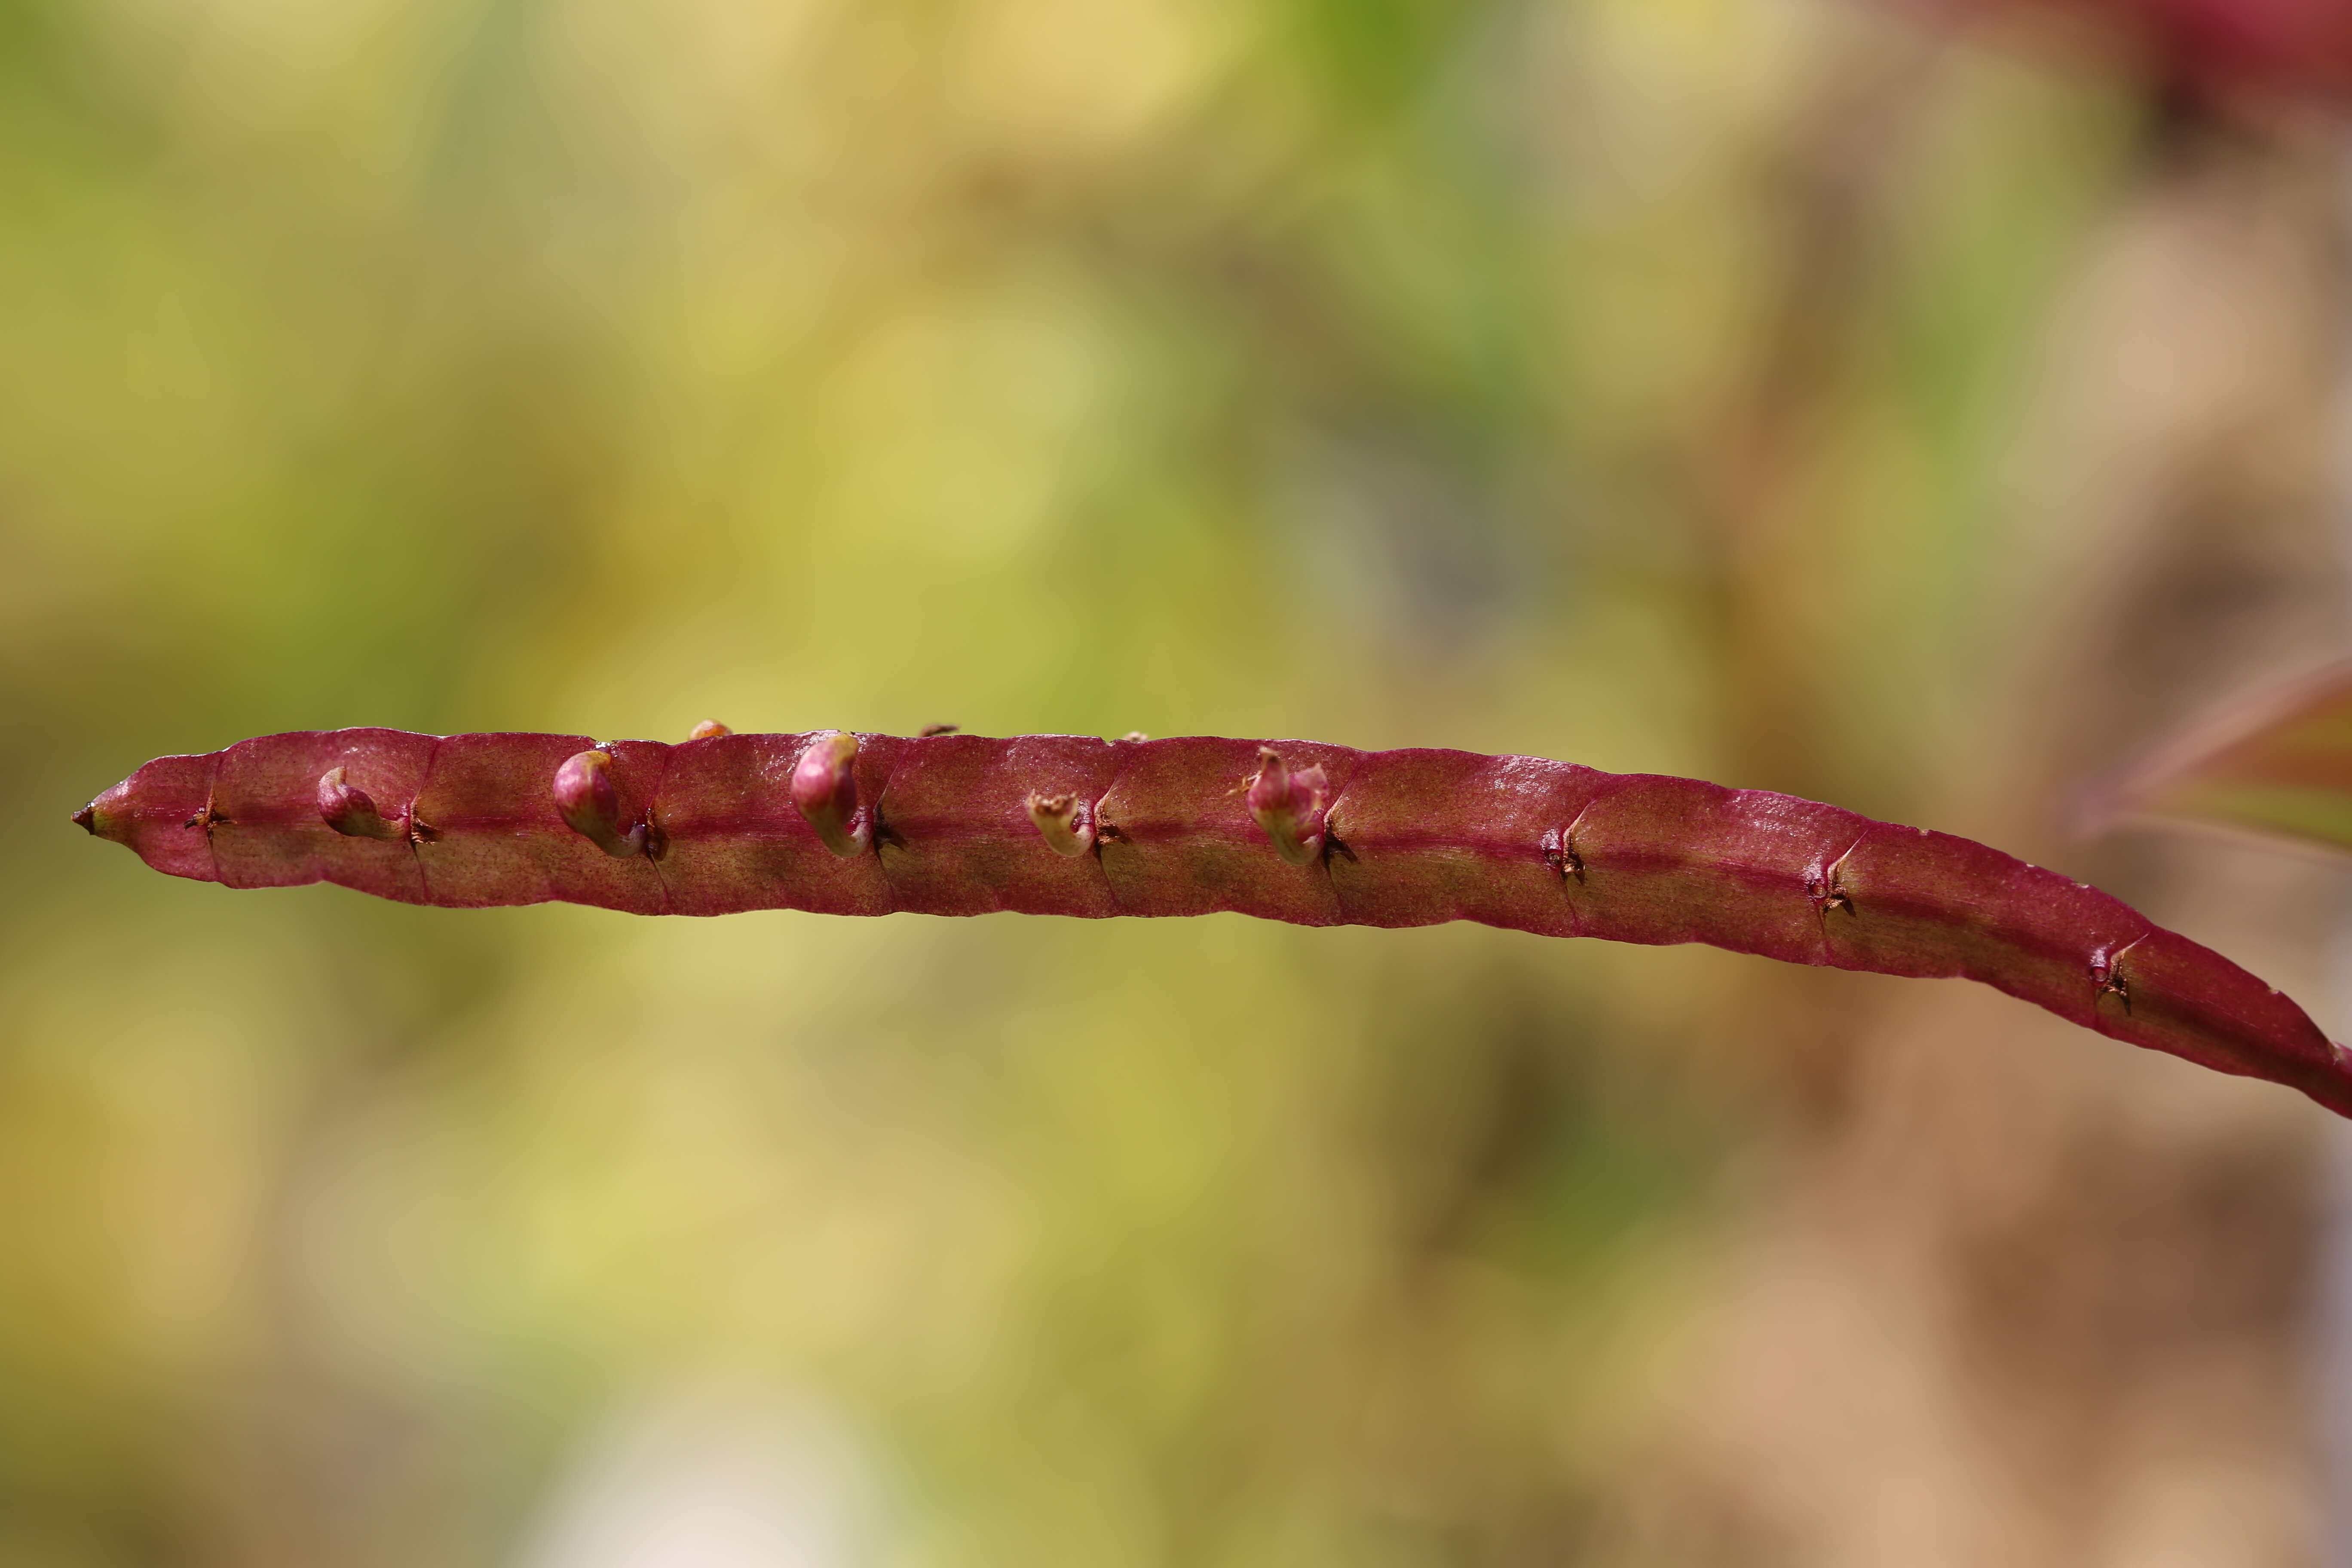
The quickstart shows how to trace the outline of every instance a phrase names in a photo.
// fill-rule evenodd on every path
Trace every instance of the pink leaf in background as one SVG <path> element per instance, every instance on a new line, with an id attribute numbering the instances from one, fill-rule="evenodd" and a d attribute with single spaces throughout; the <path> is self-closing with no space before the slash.
<path id="1" fill-rule="evenodd" d="M 2143 815 L 2197 820 L 2263 832 L 2352 850 L 2352 661 L 2240 699 L 2162 747 L 2144 763 L 2094 792 L 2085 804 L 2084 826 L 2096 829 L 2122 816 Z"/>

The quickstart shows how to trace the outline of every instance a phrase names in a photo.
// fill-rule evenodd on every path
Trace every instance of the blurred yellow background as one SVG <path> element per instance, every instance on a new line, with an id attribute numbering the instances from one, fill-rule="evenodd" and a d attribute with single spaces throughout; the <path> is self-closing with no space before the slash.
<path id="1" fill-rule="evenodd" d="M 2294 1097 L 2101 1041 L 1988 993 L 1472 929 L 1310 931 L 1244 921 L 642 920 L 563 906 L 465 913 L 167 881 L 65 817 L 148 756 L 302 728 L 529 729 L 677 739 L 707 715 L 740 729 L 1220 733 L 1509 751 L 1783 789 L 1976 836 L 2096 880 L 2297 993 L 2340 1032 L 2319 969 L 2339 889 L 2332 868 L 2224 841 L 2060 837 L 2064 793 L 2240 683 L 2336 647 L 2341 614 L 2331 438 L 2343 278 L 2335 133 L 2295 114 L 2168 103 L 2067 53 L 1820 0 L 16 0 L 0 8 L 0 1568 L 173 1564 L 732 1568 L 752 1564 L 2259 1564 L 2315 1562 L 2328 1531 L 2319 1402 L 2326 1118 Z"/>

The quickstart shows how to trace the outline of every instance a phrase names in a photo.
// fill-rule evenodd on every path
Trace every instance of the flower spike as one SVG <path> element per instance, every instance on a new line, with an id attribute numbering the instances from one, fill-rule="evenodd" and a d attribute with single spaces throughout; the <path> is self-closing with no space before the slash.
<path id="1" fill-rule="evenodd" d="M 1548 935 L 1663 944 L 1698 942 L 1795 963 L 1983 982 L 2105 1035 L 2229 1072 L 2270 1078 L 2352 1117 L 2352 1058 L 2288 999 L 2231 963 L 2084 885 L 1966 840 L 1765 792 L 1520 757 L 1418 749 L 1372 752 L 1307 744 L 1200 736 L 1114 742 L 1072 735 L 917 740 L 832 732 L 595 746 L 589 737 L 506 732 L 431 738 L 382 729 L 264 736 L 213 753 L 157 758 L 77 813 L 76 821 L 169 874 L 247 889 L 328 881 L 408 902 L 472 909 L 558 900 L 655 915 L 791 908 L 840 914 L 1025 912 L 1089 918 L 1237 912 L 1306 925 L 1421 926 L 1461 919 Z M 1345 843 L 1331 819 L 1345 795 Z M 606 852 L 583 854 L 573 831 Z"/>

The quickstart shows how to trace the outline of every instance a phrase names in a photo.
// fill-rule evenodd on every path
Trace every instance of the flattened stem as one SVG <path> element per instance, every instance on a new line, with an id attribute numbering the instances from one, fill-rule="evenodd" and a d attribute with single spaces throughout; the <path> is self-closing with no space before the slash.
<path id="1" fill-rule="evenodd" d="M 2109 896 L 1979 845 L 1779 795 L 1659 776 L 1607 774 L 1534 759 L 1186 737 L 1108 742 L 1069 737 L 731 735 L 709 723 L 680 745 L 513 732 L 439 738 L 367 729 L 261 737 L 216 753 L 156 758 L 73 816 L 169 875 L 247 888 L 329 881 L 405 901 L 471 908 L 561 900 L 645 913 L 790 908 L 844 913 L 1194 914 L 1233 910 L 1299 923 L 1405 926 L 1466 918 L 1519 930 L 1647 943 L 1697 942 L 1785 960 L 1909 976 L 1967 976 L 2116 1038 L 2294 1088 L 2352 1116 L 2352 1064 L 2293 1003 L 2218 954 L 2155 926 Z M 1343 788 L 1346 843 L 1330 823 Z"/>

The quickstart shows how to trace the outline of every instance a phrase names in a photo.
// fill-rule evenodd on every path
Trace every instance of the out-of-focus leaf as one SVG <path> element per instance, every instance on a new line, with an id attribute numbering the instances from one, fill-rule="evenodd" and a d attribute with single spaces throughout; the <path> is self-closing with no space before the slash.
<path id="1" fill-rule="evenodd" d="M 2347 661 L 2241 700 L 2167 743 L 2139 767 L 2095 793 L 2086 814 L 2095 826 L 2124 816 L 2145 814 L 2219 823 L 2352 849 L 2352 663 Z"/>

